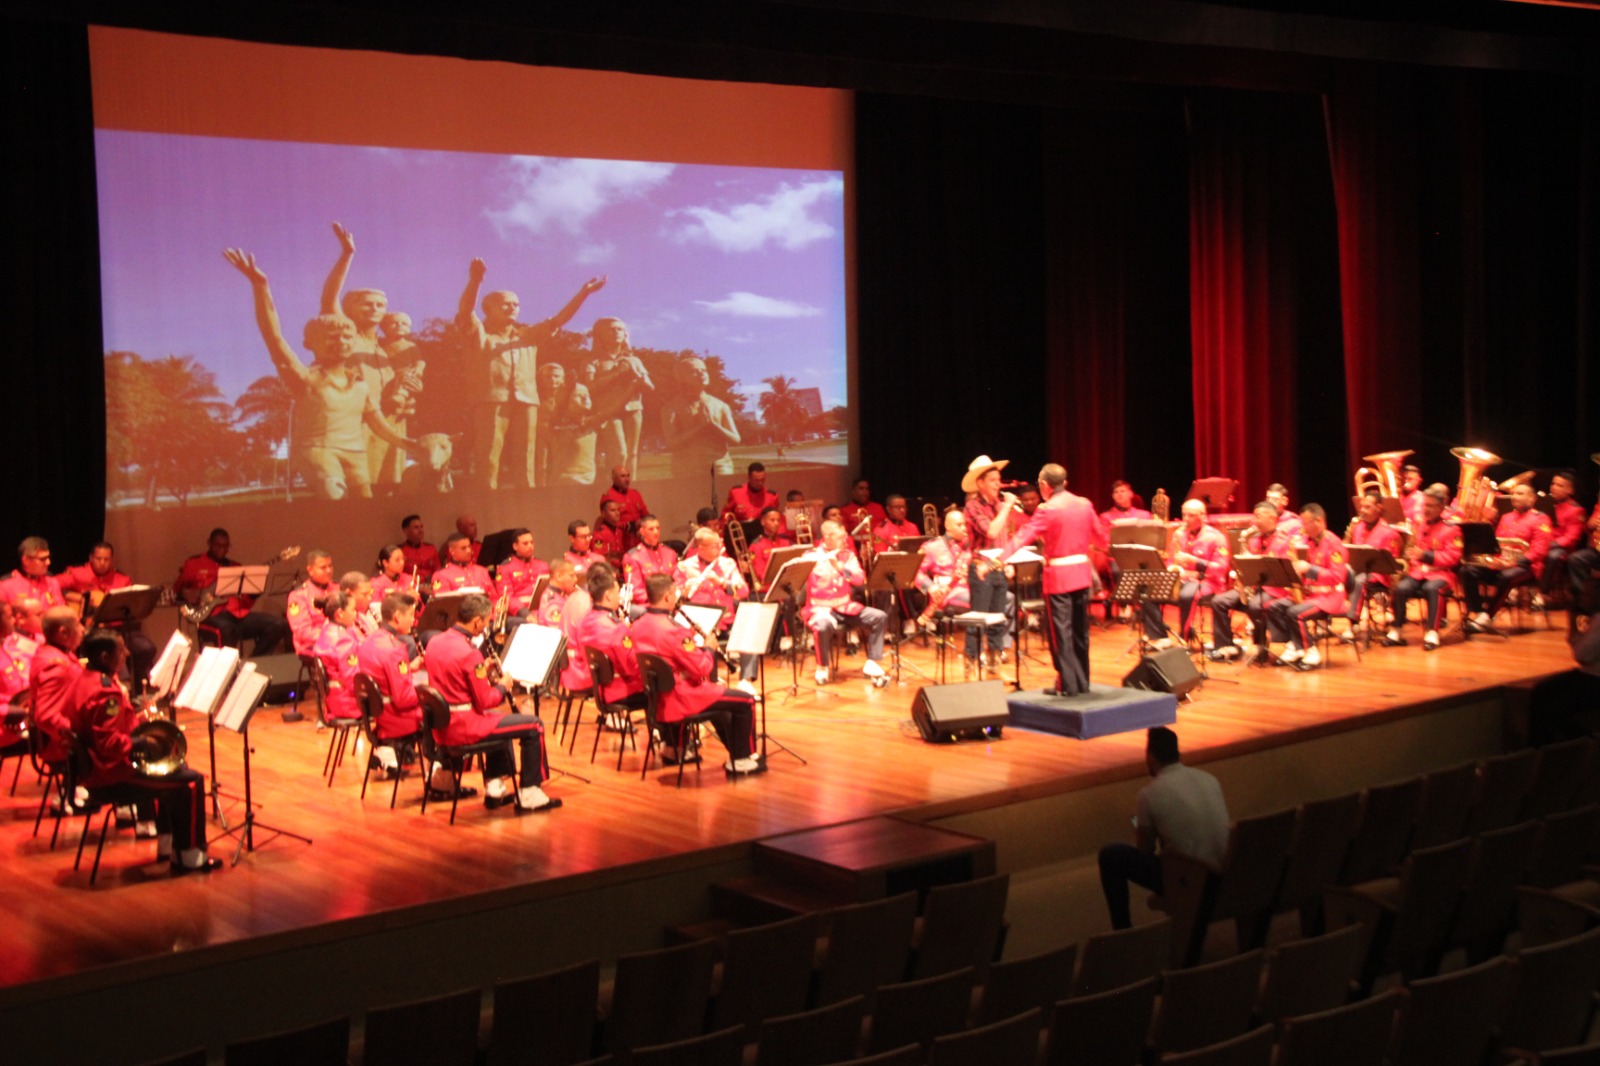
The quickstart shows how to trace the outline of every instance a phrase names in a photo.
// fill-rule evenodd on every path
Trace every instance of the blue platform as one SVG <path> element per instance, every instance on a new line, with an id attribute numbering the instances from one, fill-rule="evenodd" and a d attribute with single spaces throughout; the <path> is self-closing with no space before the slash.
<path id="1" fill-rule="evenodd" d="M 1016 692 L 1007 698 L 1012 726 L 1081 739 L 1087 739 L 1171 724 L 1177 721 L 1177 697 L 1167 693 L 1091 684 L 1090 692 L 1074 697 L 1046 696 L 1042 690 Z"/>

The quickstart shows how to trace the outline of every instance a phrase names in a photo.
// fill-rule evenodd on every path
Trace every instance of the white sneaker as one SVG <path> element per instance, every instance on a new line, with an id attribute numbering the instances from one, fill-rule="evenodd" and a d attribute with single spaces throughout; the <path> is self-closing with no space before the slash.
<path id="1" fill-rule="evenodd" d="M 520 789 L 517 795 L 519 804 L 524 810 L 535 811 L 551 810 L 560 807 L 562 803 L 561 799 L 549 797 L 539 786 L 529 786 Z"/>
<path id="2" fill-rule="evenodd" d="M 383 745 L 373 749 L 373 754 L 385 770 L 399 769 L 399 761 L 393 747 L 388 745 Z"/>
<path id="3" fill-rule="evenodd" d="M 1486 612 L 1481 611 L 1473 616 L 1473 621 L 1480 626 L 1486 629 L 1490 627 L 1492 623 L 1490 615 Z"/>
<path id="4" fill-rule="evenodd" d="M 1291 645 L 1282 652 L 1280 656 L 1281 661 L 1292 664 L 1300 661 L 1304 658 L 1306 653 L 1297 646 Z"/>
<path id="5" fill-rule="evenodd" d="M 829 680 L 829 670 L 825 667 L 818 667 L 814 674 L 815 683 L 819 686 L 825 686 Z"/>
<path id="6" fill-rule="evenodd" d="M 757 758 L 751 756 L 740 759 L 725 761 L 724 766 L 725 772 L 738 775 L 753 773 L 760 769 L 761 763 Z"/>
<path id="7" fill-rule="evenodd" d="M 862 666 L 863 674 L 870 679 L 877 679 L 885 676 L 885 672 L 877 661 L 869 660 Z"/>
<path id="8" fill-rule="evenodd" d="M 1321 665 L 1322 661 L 1322 657 L 1318 648 L 1312 647 L 1304 653 L 1300 660 L 1300 664 L 1307 667 L 1315 667 Z"/>
<path id="9" fill-rule="evenodd" d="M 157 823 L 153 821 L 139 821 L 135 827 L 135 833 L 136 839 L 156 839 L 160 836 Z"/>
<path id="10" fill-rule="evenodd" d="M 1436 650 L 1440 645 L 1440 636 L 1437 630 L 1429 630 L 1424 634 L 1423 646 L 1425 650 Z"/>
<path id="11" fill-rule="evenodd" d="M 754 698 L 758 696 L 754 683 L 747 679 L 740 679 L 733 687 L 737 690 L 746 694 Z"/>
<path id="12" fill-rule="evenodd" d="M 508 784 L 506 778 L 498 777 L 488 781 L 485 787 L 486 795 L 492 799 L 502 799 L 508 796 L 512 790 Z"/>

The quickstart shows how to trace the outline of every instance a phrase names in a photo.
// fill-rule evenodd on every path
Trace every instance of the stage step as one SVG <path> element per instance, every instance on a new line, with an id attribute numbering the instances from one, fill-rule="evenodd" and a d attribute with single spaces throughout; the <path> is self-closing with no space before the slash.
<path id="1" fill-rule="evenodd" d="M 995 871 L 995 847 L 991 840 L 890 817 L 877 817 L 773 838 L 756 844 L 754 876 L 710 885 L 712 910 L 717 919 L 745 925 L 776 921 L 799 914 L 883 898 L 912 890 L 924 893 L 931 887 L 987 876 Z"/>

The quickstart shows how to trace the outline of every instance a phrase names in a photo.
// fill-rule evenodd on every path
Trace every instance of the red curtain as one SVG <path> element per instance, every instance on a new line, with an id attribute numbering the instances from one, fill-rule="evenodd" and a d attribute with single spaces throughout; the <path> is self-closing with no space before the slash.
<path id="1" fill-rule="evenodd" d="M 1340 283 L 1348 432 L 1347 466 L 1354 471 L 1363 456 L 1377 452 L 1420 448 L 1419 217 L 1415 78 L 1404 72 L 1342 68 L 1326 101 L 1327 127 L 1338 221 Z"/>
<path id="2" fill-rule="evenodd" d="M 1190 233 L 1190 286 L 1196 477 L 1232 477 L 1241 483 L 1231 510 L 1247 510 L 1271 482 L 1282 481 L 1295 491 L 1296 378 L 1298 358 L 1292 213 L 1293 197 L 1286 194 L 1283 161 L 1277 154 L 1287 123 L 1294 120 L 1269 94 L 1218 93 L 1191 96 Z"/>

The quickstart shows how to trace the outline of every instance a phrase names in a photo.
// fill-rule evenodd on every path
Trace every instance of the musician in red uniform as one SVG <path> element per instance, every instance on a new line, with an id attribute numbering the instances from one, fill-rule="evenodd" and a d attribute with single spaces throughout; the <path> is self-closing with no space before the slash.
<path id="1" fill-rule="evenodd" d="M 1462 540 L 1459 527 L 1444 520 L 1443 513 L 1449 499 L 1448 490 L 1441 486 L 1433 486 L 1421 494 L 1422 506 L 1412 539 L 1406 549 L 1406 572 L 1395 585 L 1392 624 L 1382 642 L 1385 646 L 1402 646 L 1405 642 L 1402 636 L 1410 600 L 1420 595 L 1426 604 L 1424 651 L 1436 650 L 1440 643 L 1438 631 L 1444 606 L 1440 593 L 1446 589 L 1454 589 L 1457 583 L 1456 568 L 1461 558 Z"/>
<path id="2" fill-rule="evenodd" d="M 415 595 L 419 594 L 418 583 L 414 578 L 401 545 L 397 544 L 388 544 L 381 549 L 377 558 L 377 574 L 372 580 L 373 595 L 379 603 L 391 592 L 398 591 Z"/>
<path id="3" fill-rule="evenodd" d="M 926 597 L 927 603 L 917 621 L 920 627 L 929 628 L 934 612 L 945 610 L 960 613 L 970 609 L 970 596 L 967 583 L 970 558 L 970 548 L 964 512 L 951 509 L 944 517 L 944 535 L 924 544 L 921 554 L 922 558 L 915 582 L 916 589 Z"/>
<path id="4" fill-rule="evenodd" d="M 153 743 L 149 738 L 130 735 L 140 720 L 133 704 L 117 676 L 125 662 L 126 650 L 119 633 L 102 629 L 91 634 L 81 647 L 90 666 L 75 677 L 66 699 L 68 725 L 82 744 L 85 761 L 78 783 L 87 789 L 92 802 L 142 808 L 153 801 L 158 845 L 158 858 L 169 860 L 174 875 L 217 870 L 222 863 L 207 856 L 205 831 L 204 776 L 186 767 L 160 776 L 138 775 L 129 757 Z"/>
<path id="5" fill-rule="evenodd" d="M 1318 618 L 1335 616 L 1346 610 L 1344 586 L 1347 569 L 1343 545 L 1339 538 L 1326 528 L 1326 513 L 1320 505 L 1310 502 L 1302 508 L 1300 516 L 1301 531 L 1295 549 L 1304 544 L 1305 559 L 1294 559 L 1293 565 L 1305 589 L 1305 599 L 1299 603 L 1280 601 L 1269 608 L 1269 616 L 1275 616 L 1280 629 L 1288 628 L 1290 635 L 1290 646 L 1281 656 L 1283 661 L 1308 670 L 1321 664 L 1321 655 L 1314 642 L 1309 639 L 1304 623 Z"/>
<path id="6" fill-rule="evenodd" d="M 533 534 L 524 527 L 513 530 L 512 554 L 499 564 L 497 571 L 497 590 L 499 595 L 508 596 L 508 612 L 511 617 L 525 619 L 533 605 L 533 594 L 539 578 L 550 573 L 550 565 L 535 557 L 535 540 Z"/>
<path id="7" fill-rule="evenodd" d="M 1268 646 L 1270 616 L 1267 611 L 1271 605 L 1287 597 L 1287 590 L 1278 586 L 1266 586 L 1259 591 L 1250 589 L 1248 600 L 1238 587 L 1213 594 L 1211 602 L 1213 617 L 1213 640 L 1206 650 L 1206 657 L 1214 662 L 1230 660 L 1240 655 L 1240 650 L 1233 637 L 1231 612 L 1242 608 L 1252 623 L 1254 647 L 1261 649 Z M 1245 540 L 1242 554 L 1289 559 L 1291 554 L 1292 538 L 1279 527 L 1279 511 L 1270 500 L 1262 500 L 1254 509 L 1255 530 Z M 1288 632 L 1273 632 L 1272 636 L 1280 640 L 1288 640 Z"/>
<path id="8" fill-rule="evenodd" d="M 495 593 L 495 585 L 486 568 L 472 561 L 472 545 L 469 537 L 458 531 L 446 538 L 445 546 L 448 562 L 434 573 L 432 587 L 435 595 L 467 589 L 475 589 L 487 595 Z"/>
<path id="9" fill-rule="evenodd" d="M 543 724 L 536 715 L 498 712 L 509 700 L 505 687 L 491 682 L 488 665 L 472 641 L 486 632 L 492 605 L 487 595 L 471 594 L 462 601 L 456 624 L 433 639 L 424 651 L 429 683 L 452 708 L 448 729 L 434 732 L 437 742 L 452 745 L 475 743 L 492 736 L 505 739 L 508 744 L 487 754 L 484 771 L 487 807 L 494 808 L 515 802 L 521 811 L 546 811 L 561 806 L 561 800 L 547 796 L 541 787 L 546 770 Z M 433 787 L 448 791 L 457 787 L 455 767 L 434 772 Z M 513 792 L 510 782 L 515 766 L 510 749 L 510 741 L 517 740 L 521 749 L 521 788 Z"/>
<path id="10" fill-rule="evenodd" d="M 1424 497 L 1423 492 L 1423 479 L 1419 467 L 1413 464 L 1406 464 L 1402 469 L 1402 481 L 1400 497 L 1403 517 L 1413 530 L 1419 528 L 1423 518 Z"/>
<path id="11" fill-rule="evenodd" d="M 577 627 L 575 642 L 580 651 L 591 649 L 601 652 L 610 661 L 614 678 L 602 693 L 607 702 L 633 708 L 644 708 L 644 691 L 629 626 L 617 616 L 621 612 L 620 588 L 613 573 L 596 569 L 590 575 L 587 584 L 592 606 Z"/>
<path id="12" fill-rule="evenodd" d="M 1350 544 L 1362 545 L 1386 552 L 1397 559 L 1401 556 L 1401 534 L 1382 519 L 1382 495 L 1374 490 L 1364 494 L 1358 506 L 1358 518 L 1350 532 Z M 1372 573 L 1355 573 L 1352 567 L 1347 575 L 1346 586 L 1348 605 L 1346 616 L 1351 626 L 1340 638 L 1347 643 L 1357 638 L 1362 609 L 1371 589 L 1390 590 L 1391 580 L 1387 575 Z"/>
<path id="13" fill-rule="evenodd" d="M 1510 565 L 1498 569 L 1484 566 L 1463 565 L 1460 570 L 1463 598 L 1470 616 L 1465 626 L 1470 633 L 1490 629 L 1492 616 L 1501 608 L 1512 590 L 1536 581 L 1542 576 L 1546 557 L 1553 539 L 1553 529 L 1549 518 L 1535 508 L 1536 495 L 1531 485 L 1519 483 L 1511 492 L 1512 511 L 1500 517 L 1495 533 L 1497 539 L 1516 539 L 1525 542 L 1527 547 L 1510 560 Z M 1483 586 L 1489 586 L 1493 590 L 1486 602 L 1483 596 Z"/>
<path id="14" fill-rule="evenodd" d="M 616 568 L 622 569 L 624 553 L 632 547 L 631 539 L 620 519 L 620 504 L 614 500 L 606 500 L 601 503 L 601 513 L 592 531 L 592 550 L 603 557 Z"/>
<path id="15" fill-rule="evenodd" d="M 764 586 L 768 580 L 768 570 L 772 554 L 780 548 L 794 546 L 794 540 L 783 532 L 783 514 L 775 507 L 768 507 L 761 512 L 760 518 L 762 534 L 749 544 L 753 574 L 758 583 Z"/>
<path id="16" fill-rule="evenodd" d="M 372 724 L 376 741 L 373 753 L 386 775 L 392 778 L 399 775 L 400 764 L 393 746 L 382 741 L 415 735 L 423 726 L 423 716 L 414 681 L 414 673 L 423 663 L 407 639 L 415 626 L 417 599 L 408 592 L 390 592 L 380 604 L 381 626 L 361 643 L 357 650 L 359 670 L 370 676 L 384 697 L 384 709 Z"/>
<path id="17" fill-rule="evenodd" d="M 64 604 L 66 600 L 57 579 L 48 574 L 51 558 L 48 543 L 42 537 L 28 537 L 18 545 L 19 565 L 10 575 L 0 582 L 0 603 L 16 603 L 22 601 L 33 601 L 35 614 Z"/>
<path id="18" fill-rule="evenodd" d="M 72 749 L 67 734 L 71 727 L 68 714 L 72 689 L 82 671 L 77 651 L 85 633 L 76 612 L 65 606 L 55 606 L 44 612 L 41 623 L 43 642 L 32 655 L 29 678 L 34 726 L 40 730 L 44 744 L 42 755 L 46 762 L 59 763 L 69 758 Z"/>
<path id="19" fill-rule="evenodd" d="M 688 550 L 674 572 L 674 581 L 678 585 L 682 602 L 723 608 L 724 613 L 718 628 L 724 635 L 730 629 L 738 603 L 749 598 L 750 590 L 732 559 L 724 555 L 722 537 L 707 527 L 700 527 L 693 536 Z M 752 693 L 759 666 L 759 659 L 751 653 L 740 656 L 740 690 Z"/>
<path id="20" fill-rule="evenodd" d="M 766 489 L 767 472 L 761 462 L 751 462 L 747 468 L 747 483 L 729 489 L 728 500 L 722 512 L 732 514 L 739 520 L 745 522 L 754 521 L 765 508 L 778 506 L 780 501 L 777 493 Z"/>
<path id="21" fill-rule="evenodd" d="M 29 674 L 32 657 L 38 645 L 30 639 L 18 637 L 14 630 L 11 610 L 0 604 L 0 717 L 0 756 L 25 755 L 27 746 L 25 697 L 29 688 Z"/>
<path id="22" fill-rule="evenodd" d="M 401 524 L 404 540 L 400 546 L 406 561 L 406 569 L 413 572 L 420 588 L 425 589 L 430 588 L 433 575 L 440 565 L 439 553 L 434 545 L 425 541 L 425 527 L 420 515 L 412 514 L 405 517 Z"/>
<path id="23" fill-rule="evenodd" d="M 624 556 L 626 581 L 632 587 L 630 615 L 636 619 L 647 607 L 646 581 L 657 574 L 673 575 L 679 562 L 677 552 L 671 547 L 662 543 L 660 521 L 656 516 L 647 513 L 641 516 L 638 526 L 640 542 Z"/>
<path id="24" fill-rule="evenodd" d="M 812 632 L 817 661 L 815 679 L 819 686 L 829 682 L 832 637 L 835 630 L 846 624 L 865 631 L 868 661 L 863 665 L 863 674 L 878 688 L 885 687 L 888 679 L 881 665 L 887 614 L 878 608 L 866 606 L 854 598 L 853 593 L 864 585 L 866 576 L 858 560 L 846 548 L 848 537 L 844 527 L 835 521 L 824 521 L 821 528 L 822 544 L 808 554 L 815 564 L 808 577 L 802 617 Z"/>
<path id="25" fill-rule="evenodd" d="M 335 587 L 332 583 L 334 564 L 330 552 L 316 548 L 306 555 L 306 581 L 294 589 L 288 597 L 286 616 L 290 629 L 295 653 L 302 656 L 313 654 L 313 648 L 327 621 L 322 605 Z"/>
<path id="26" fill-rule="evenodd" d="M 1290 506 L 1288 490 L 1282 483 L 1274 483 L 1265 490 L 1265 498 L 1277 506 L 1280 512 L 1279 527 L 1290 537 L 1300 536 L 1302 520 Z"/>
<path id="27" fill-rule="evenodd" d="M 1100 518 L 1108 525 L 1113 522 L 1128 520 L 1149 520 L 1152 516 L 1149 511 L 1136 505 L 1135 494 L 1129 482 L 1118 478 L 1111 486 L 1112 506 L 1101 512 Z"/>
<path id="28" fill-rule="evenodd" d="M 1554 506 L 1554 518 L 1552 540 L 1546 556 L 1544 570 L 1540 584 L 1542 593 L 1547 597 L 1559 589 L 1565 589 L 1569 586 L 1568 569 L 1568 557 L 1586 546 L 1587 512 L 1574 498 L 1575 475 L 1568 469 L 1552 475 L 1548 495 Z"/>
<path id="29" fill-rule="evenodd" d="M 600 497 L 600 506 L 602 511 L 607 500 L 615 500 L 619 506 L 619 515 L 621 523 L 632 532 L 637 533 L 639 524 L 648 512 L 648 508 L 640 492 L 631 486 L 632 476 L 627 466 L 618 465 L 612 471 L 612 484 Z"/>
<path id="30" fill-rule="evenodd" d="M 1050 615 L 1052 656 L 1057 670 L 1056 686 L 1047 695 L 1075 696 L 1089 691 L 1089 656 L 1088 603 L 1093 579 L 1090 548 L 1108 544 L 1107 528 L 1087 499 L 1066 490 L 1067 472 L 1062 465 L 1050 463 L 1041 468 L 1036 482 L 1042 501 L 1023 527 L 1009 540 L 1003 557 L 1009 557 L 1026 544 L 1037 542 L 1045 561 L 1042 583 Z"/>
<path id="31" fill-rule="evenodd" d="M 899 494 L 891 494 L 885 498 L 884 508 L 886 519 L 872 530 L 874 552 L 902 550 L 898 546 L 902 538 L 924 536 L 924 529 L 907 519 L 907 502 L 904 496 Z M 904 609 L 901 614 L 907 625 L 921 613 L 926 605 L 926 597 L 914 587 L 900 589 Z M 888 606 L 888 594 L 886 590 L 875 605 L 884 608 Z"/>
<path id="32" fill-rule="evenodd" d="M 871 486 L 867 479 L 863 478 L 856 481 L 852 487 L 851 499 L 841 507 L 841 514 L 846 530 L 852 532 L 858 527 L 865 516 L 870 519 L 867 528 L 869 533 L 887 520 L 887 514 L 884 507 L 871 499 Z"/>
<path id="33" fill-rule="evenodd" d="M 250 610 L 256 599 L 251 595 L 230 595 L 225 601 L 216 605 L 207 615 L 202 624 L 216 630 L 223 645 L 237 647 L 245 640 L 253 640 L 254 653 L 259 655 L 273 652 L 289 637 L 289 625 L 283 617 Z M 215 589 L 219 568 L 241 565 L 227 556 L 232 541 L 226 529 L 217 528 L 210 532 L 206 553 L 189 557 L 183 564 L 173 588 L 180 600 L 191 605 L 200 602 L 203 594 Z"/>
<path id="34" fill-rule="evenodd" d="M 660 656 L 674 671 L 674 688 L 661 696 L 656 718 L 663 727 L 663 761 L 673 763 L 678 760 L 682 746 L 678 723 L 693 719 L 710 722 L 730 756 L 723 769 L 734 776 L 765 771 L 765 763 L 755 756 L 754 699 L 747 693 L 708 680 L 714 667 L 712 651 L 698 646 L 693 631 L 675 622 L 672 616 L 678 601 L 678 588 L 672 579 L 658 573 L 647 580 L 648 611 L 633 625 L 631 635 L 636 651 Z"/>
<path id="35" fill-rule="evenodd" d="M 1180 574 L 1178 609 L 1181 639 L 1192 639 L 1195 608 L 1199 603 L 1224 591 L 1230 570 L 1230 551 L 1226 537 L 1222 532 L 1206 522 L 1206 506 L 1203 500 L 1190 499 L 1181 506 L 1182 524 L 1173 534 L 1168 569 Z M 1153 641 L 1165 640 L 1167 631 L 1163 619 L 1163 604 L 1147 600 L 1143 606 L 1146 639 Z"/>
<path id="36" fill-rule="evenodd" d="M 350 627 L 359 643 L 374 632 L 379 624 L 378 611 L 374 595 L 371 578 L 360 571 L 348 571 L 339 579 L 338 590 L 346 596 L 354 610 L 353 620 Z"/>
<path id="37" fill-rule="evenodd" d="M 592 563 L 605 560 L 605 556 L 593 550 L 593 531 L 588 523 L 580 519 L 575 519 L 568 524 L 569 549 L 563 555 L 573 565 L 577 579 L 581 581 L 585 578 L 588 568 Z"/>
<path id="38" fill-rule="evenodd" d="M 553 559 L 550 565 L 550 577 L 533 618 L 538 624 L 554 627 L 560 627 L 566 603 L 577 586 L 576 569 L 568 559 Z"/>
<path id="39" fill-rule="evenodd" d="M 471 545 L 470 562 L 474 564 L 480 563 L 480 556 L 482 548 L 482 543 L 478 538 L 478 522 L 475 516 L 468 514 L 464 514 L 457 517 L 455 521 L 456 531 L 466 536 L 469 540 Z"/>
<path id="40" fill-rule="evenodd" d="M 353 626 L 354 608 L 348 597 L 340 590 L 334 589 L 326 597 L 321 608 L 325 623 L 310 651 L 322 665 L 326 682 L 325 718 L 348 721 L 361 718 L 361 708 L 354 691 L 354 678 L 359 669 L 358 651 L 359 643 Z"/>
<path id="41" fill-rule="evenodd" d="M 85 564 L 69 567 L 57 578 L 58 584 L 69 604 L 86 602 L 85 618 L 92 622 L 94 609 L 108 592 L 133 586 L 132 579 L 115 567 L 113 544 L 102 540 L 94 545 Z M 125 625 L 119 621 L 105 624 L 122 634 L 129 653 L 128 660 L 130 675 L 137 692 L 146 683 L 150 669 L 159 654 L 154 642 L 140 631 L 140 622 L 134 621 Z"/>
<path id="42" fill-rule="evenodd" d="M 1010 533 L 1012 519 L 1018 507 L 1018 499 L 1012 494 L 1001 490 L 1001 472 L 1010 460 L 993 461 L 985 454 L 972 461 L 961 482 L 962 491 L 968 494 L 964 510 L 967 530 L 972 542 L 967 581 L 972 611 L 1006 615 L 1006 620 L 981 630 L 970 626 L 966 632 L 965 657 L 970 664 L 978 661 L 981 643 L 986 641 L 991 668 L 1003 660 L 1009 633 L 1009 620 L 1014 610 L 1014 599 L 1007 588 L 1003 569 L 980 560 L 980 552 L 1001 547 Z"/>

